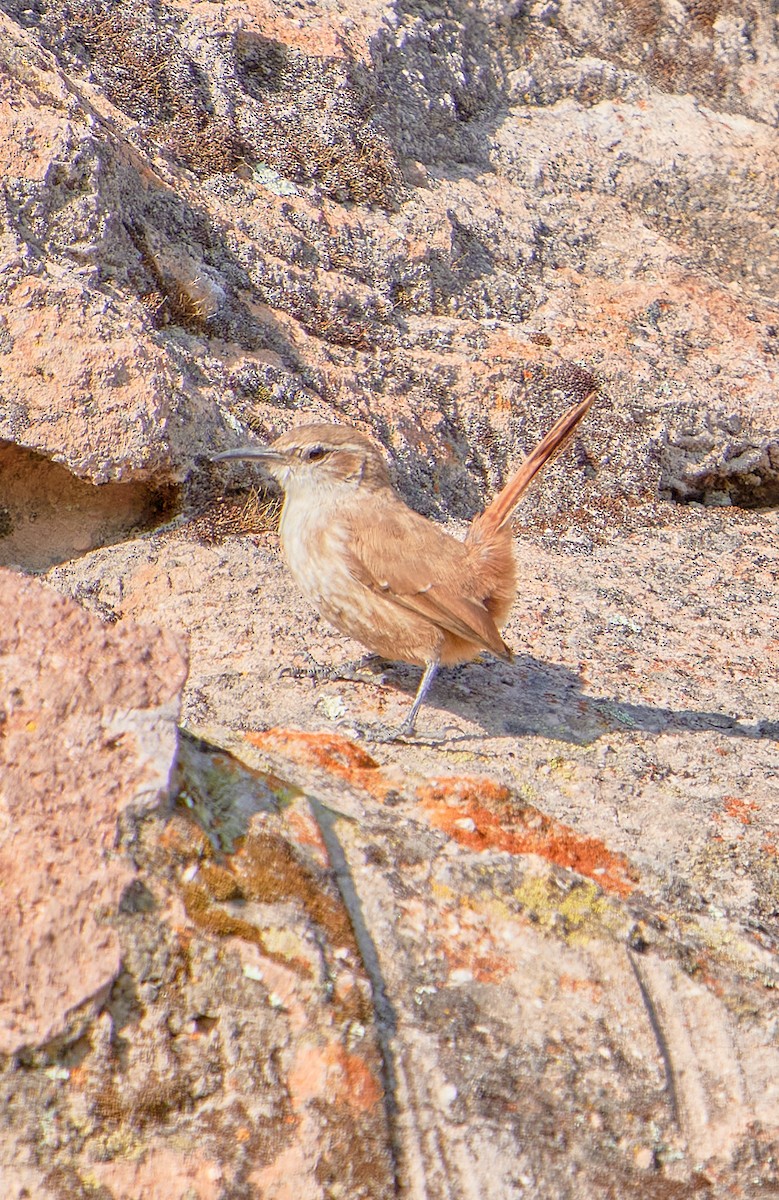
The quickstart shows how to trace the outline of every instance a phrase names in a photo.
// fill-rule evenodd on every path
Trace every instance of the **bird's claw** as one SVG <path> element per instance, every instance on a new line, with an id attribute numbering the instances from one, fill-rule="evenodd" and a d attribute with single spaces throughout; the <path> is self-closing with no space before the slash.
<path id="1" fill-rule="evenodd" d="M 317 662 L 310 653 L 303 654 L 304 663 L 285 666 L 280 670 L 278 678 L 290 678 L 297 679 L 306 678 L 311 679 L 314 683 L 323 681 L 328 678 L 332 668 Z"/>
<path id="2" fill-rule="evenodd" d="M 442 745 L 454 740 L 451 731 L 458 737 L 464 737 L 464 732 L 459 726 L 449 725 L 440 733 L 431 734 L 417 733 L 413 727 L 409 728 L 405 722 L 396 728 L 382 723 L 369 723 L 347 718 L 338 721 L 338 726 L 359 740 L 374 744 L 400 744 L 412 746 L 426 746 L 433 747 Z"/>
<path id="3" fill-rule="evenodd" d="M 345 681 L 382 684 L 386 682 L 384 673 L 376 674 L 371 665 L 386 662 L 380 656 L 374 655 L 365 656 L 358 660 L 353 660 L 338 666 L 334 666 L 318 663 L 310 654 L 305 653 L 305 664 L 286 666 L 279 673 L 279 678 L 309 679 L 314 683 Z"/>

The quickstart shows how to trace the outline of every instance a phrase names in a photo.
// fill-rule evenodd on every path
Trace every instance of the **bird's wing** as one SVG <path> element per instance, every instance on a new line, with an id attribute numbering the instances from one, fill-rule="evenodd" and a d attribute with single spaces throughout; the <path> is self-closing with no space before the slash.
<path id="1" fill-rule="evenodd" d="M 428 589 L 409 594 L 392 594 L 397 603 L 425 617 L 454 635 L 481 646 L 502 658 L 510 658 L 511 654 L 491 616 L 480 602 L 453 594 L 432 583 Z"/>
<path id="2" fill-rule="evenodd" d="M 466 546 L 398 501 L 383 505 L 377 520 L 366 519 L 371 515 L 363 510 L 360 521 L 352 526 L 349 544 L 351 574 L 367 587 L 457 636 L 491 651 L 501 657 L 508 657 L 510 653 L 494 621 L 479 598 L 467 595 L 471 575 Z"/>

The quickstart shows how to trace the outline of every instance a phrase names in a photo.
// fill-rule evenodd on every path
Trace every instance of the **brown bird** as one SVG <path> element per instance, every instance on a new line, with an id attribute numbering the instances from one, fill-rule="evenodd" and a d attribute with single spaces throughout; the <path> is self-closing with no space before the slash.
<path id="1" fill-rule="evenodd" d="M 281 543 L 290 569 L 300 589 L 332 625 L 382 657 L 422 666 L 424 671 L 411 709 L 396 736 L 413 735 L 417 716 L 440 666 L 468 662 L 485 649 L 507 661 L 513 655 L 500 633 L 517 593 L 517 571 L 509 522 L 516 505 L 535 476 L 567 442 L 593 402 L 594 391 L 562 417 L 526 459 L 486 510 L 475 519 L 462 542 L 407 506 L 393 488 L 384 459 L 368 437 L 347 425 L 313 424 L 292 428 L 267 447 L 249 446 L 216 455 L 213 460 L 256 459 L 286 493 L 280 524 Z"/>

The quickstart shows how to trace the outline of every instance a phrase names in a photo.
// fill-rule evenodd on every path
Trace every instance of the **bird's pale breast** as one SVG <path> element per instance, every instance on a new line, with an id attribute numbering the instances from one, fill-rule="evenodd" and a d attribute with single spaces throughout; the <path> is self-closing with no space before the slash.
<path id="1" fill-rule="evenodd" d="M 341 517 L 338 504 L 324 502 L 318 506 L 295 503 L 294 497 L 287 497 L 280 528 L 281 541 L 290 570 L 302 592 L 330 623 L 371 650 L 388 658 L 422 664 L 438 654 L 443 638 L 442 632 L 434 624 L 402 607 L 390 596 L 363 583 L 349 566 L 356 563 L 350 545 L 349 525 Z"/>

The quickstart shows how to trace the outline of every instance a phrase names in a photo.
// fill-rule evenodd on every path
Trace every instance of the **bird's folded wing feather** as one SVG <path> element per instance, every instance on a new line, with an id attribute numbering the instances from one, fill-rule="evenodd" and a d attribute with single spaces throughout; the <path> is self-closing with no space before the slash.
<path id="1" fill-rule="evenodd" d="M 431 585 L 428 590 L 407 594 L 391 593 L 397 603 L 427 618 L 453 634 L 488 649 L 500 657 L 509 658 L 511 653 L 503 640 L 491 616 L 480 602 L 446 592 L 436 585 Z"/>
<path id="2" fill-rule="evenodd" d="M 349 544 L 349 565 L 352 575 L 367 587 L 457 636 L 481 646 L 502 657 L 508 657 L 510 653 L 494 621 L 480 600 L 463 595 L 461 588 L 467 581 L 467 550 L 463 544 L 429 523 L 425 518 L 404 507 L 398 515 L 383 512 L 380 525 L 366 522 L 352 532 Z M 435 547 L 430 545 L 431 538 L 435 538 Z"/>

